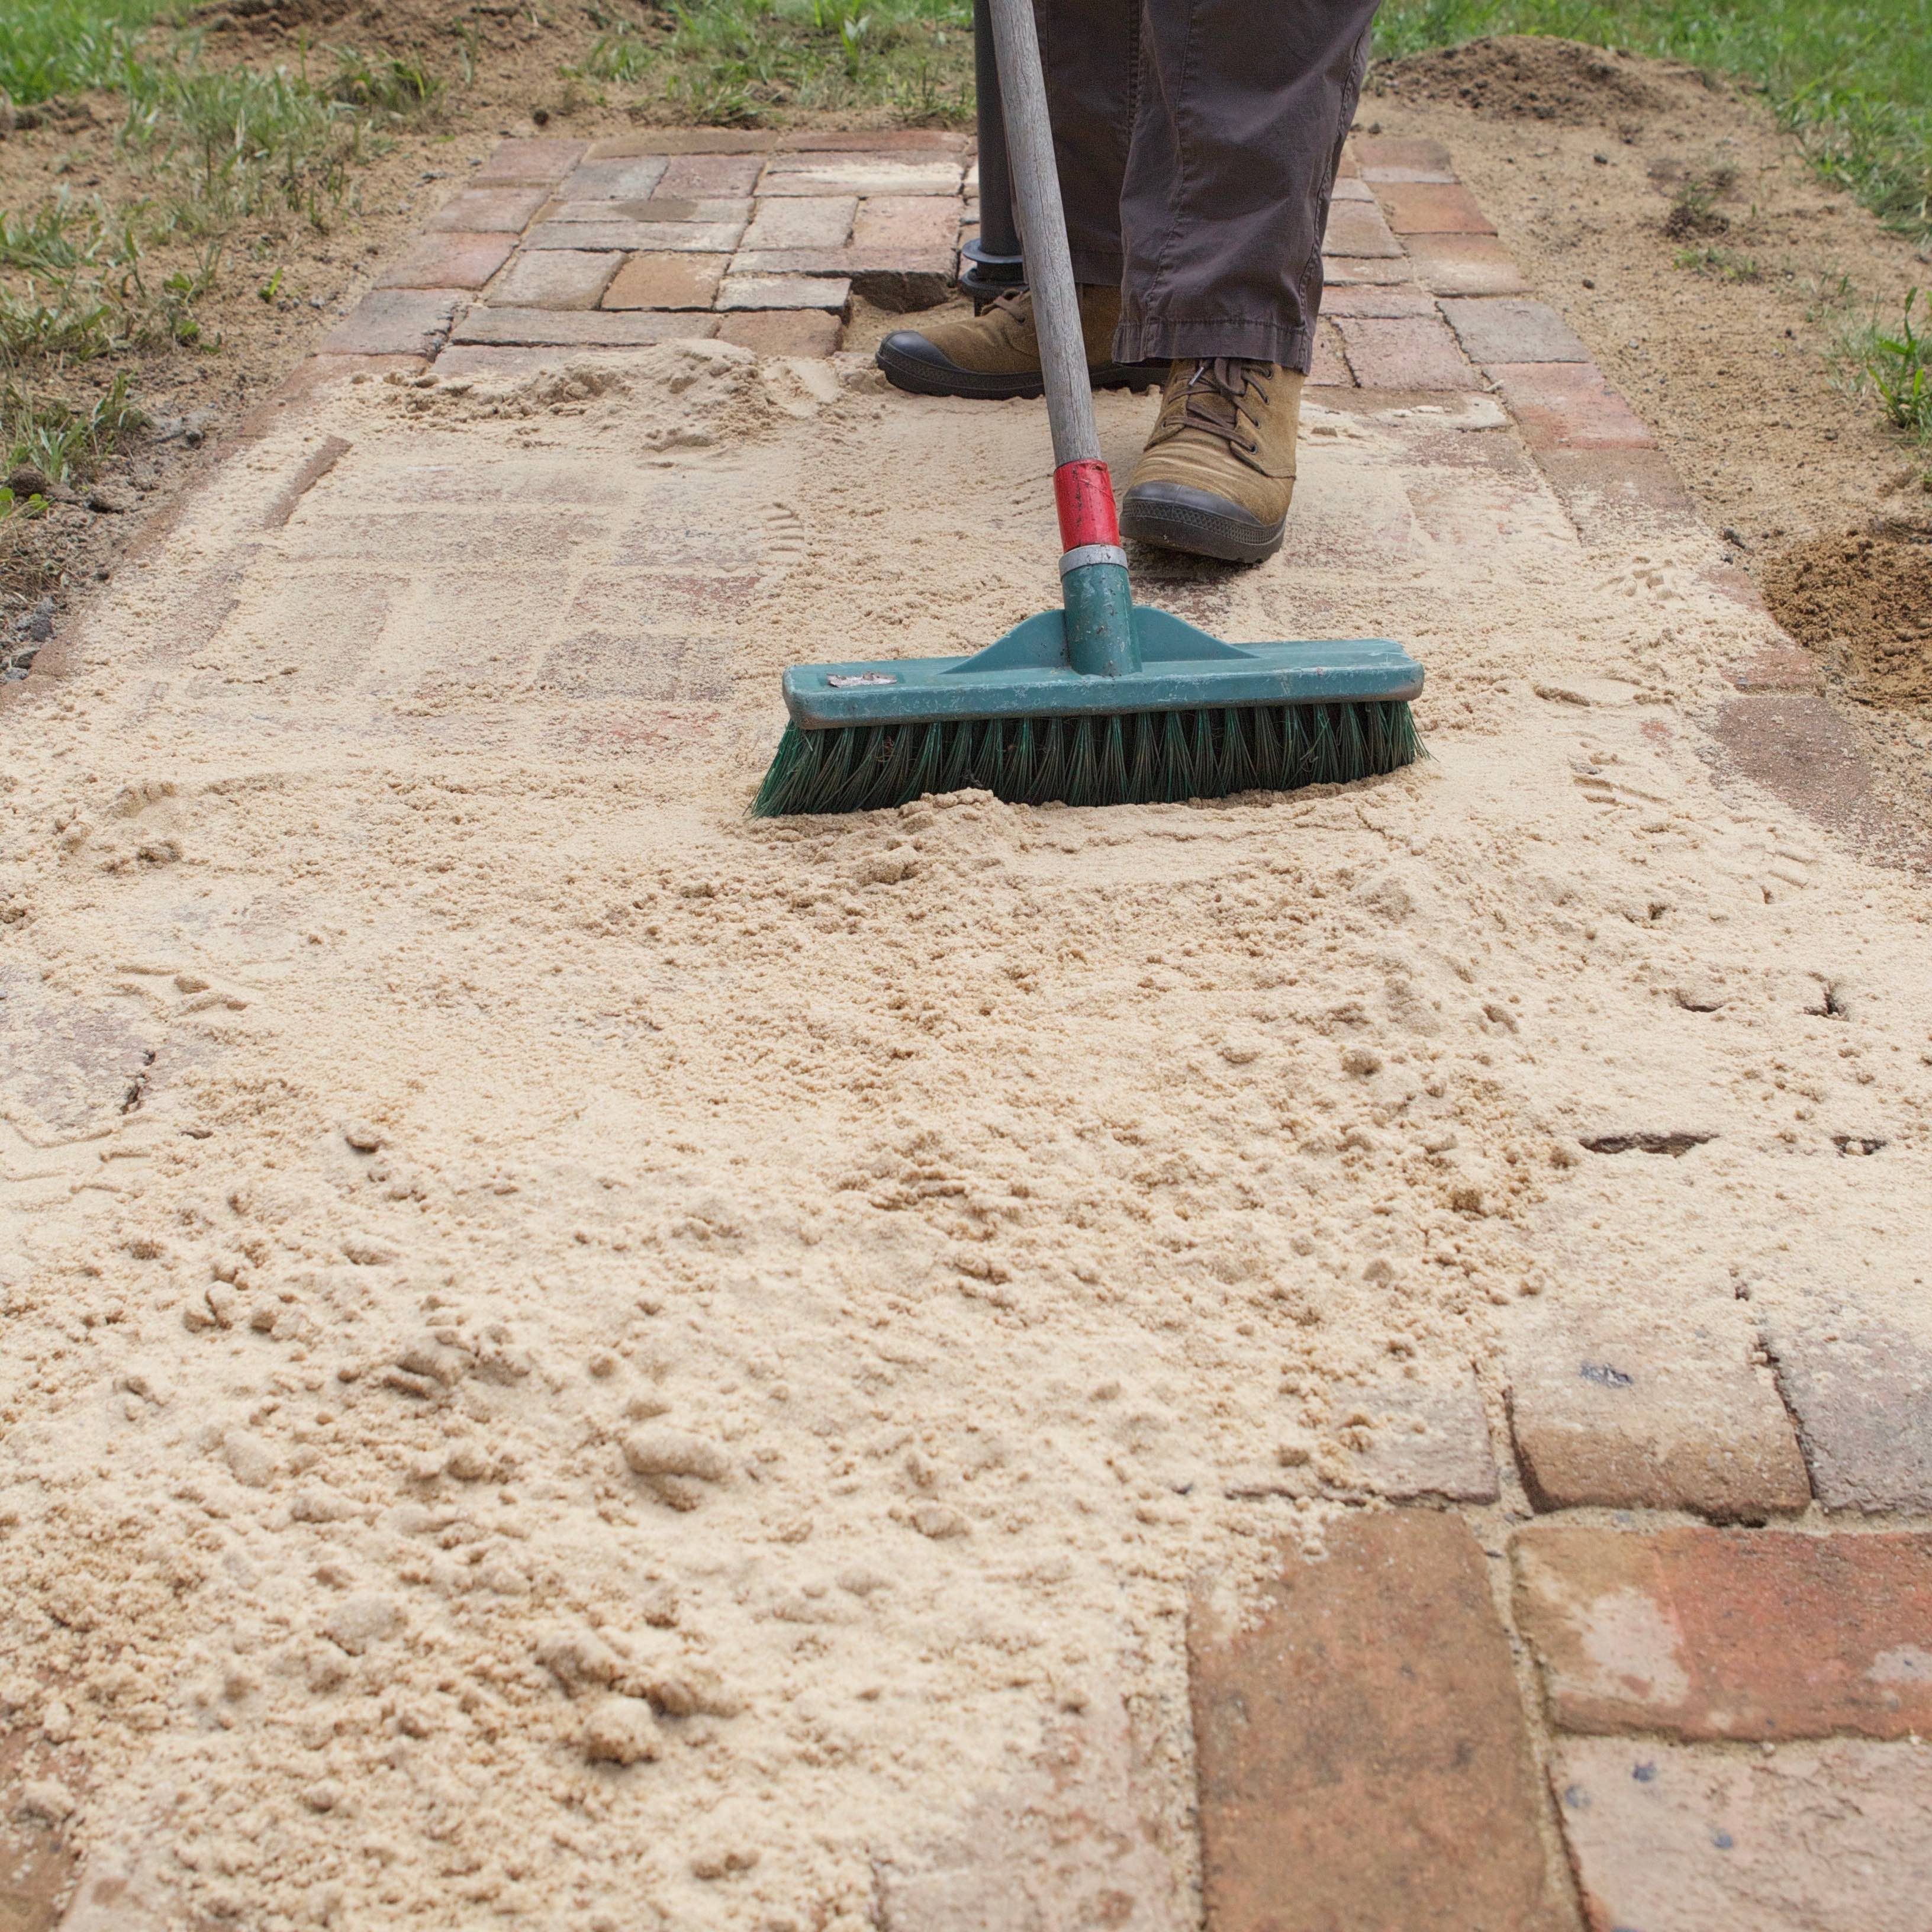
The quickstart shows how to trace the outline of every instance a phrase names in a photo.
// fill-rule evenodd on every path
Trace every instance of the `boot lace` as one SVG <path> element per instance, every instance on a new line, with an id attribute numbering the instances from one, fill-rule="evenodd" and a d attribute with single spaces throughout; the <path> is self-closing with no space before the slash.
<path id="1" fill-rule="evenodd" d="M 1259 448 L 1256 431 L 1268 400 L 1267 364 L 1235 358 L 1213 358 L 1198 361 L 1181 392 L 1182 408 L 1171 434 L 1192 428 L 1220 438 L 1241 454 L 1252 456 Z"/>

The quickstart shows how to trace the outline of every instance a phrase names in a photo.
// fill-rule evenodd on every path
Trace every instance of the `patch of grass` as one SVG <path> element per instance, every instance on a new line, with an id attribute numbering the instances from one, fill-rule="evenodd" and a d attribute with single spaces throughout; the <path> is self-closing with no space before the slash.
<path id="1" fill-rule="evenodd" d="M 1921 292 L 1915 288 L 1908 296 L 1901 321 L 1894 330 L 1871 329 L 1859 346 L 1859 356 L 1864 378 L 1894 427 L 1912 436 L 1922 445 L 1932 445 L 1932 330 L 1915 328 L 1912 314 Z"/>
<path id="2" fill-rule="evenodd" d="M 0 383 L 0 478 L 14 478 L 22 469 L 36 472 L 53 488 L 92 480 L 102 460 L 144 427 L 148 419 L 131 399 L 128 375 L 122 370 L 105 392 L 85 405 L 56 397 L 44 397 L 10 380 Z M 36 488 L 25 494 L 0 481 L 0 516 L 37 514 L 48 501 Z"/>
<path id="3" fill-rule="evenodd" d="M 1756 258 L 1722 246 L 1705 245 L 1679 249 L 1674 259 L 1677 268 L 1732 283 L 1756 283 L 1764 279 L 1764 271 Z"/>
<path id="4" fill-rule="evenodd" d="M 1736 170 L 1722 166 L 1708 173 L 1694 174 L 1680 184 L 1662 225 L 1665 236 L 1678 241 L 1699 236 L 1714 236 L 1729 231 L 1730 219 L 1717 209 L 1715 202 L 1735 184 Z"/>
<path id="5" fill-rule="evenodd" d="M 1932 11 L 1924 0 L 1385 0 L 1376 30 L 1377 54 L 1388 58 L 1498 33 L 1549 34 L 1679 59 L 1708 71 L 1738 74 L 1762 87 L 1780 121 L 1797 135 L 1819 172 L 1854 194 L 1889 225 L 1922 238 L 1932 237 Z"/>
<path id="6" fill-rule="evenodd" d="M 117 85 L 140 35 L 171 3 L 171 0 L 5 0 L 0 6 L 0 92 L 18 106 L 31 106 L 61 94 Z"/>
<path id="7" fill-rule="evenodd" d="M 663 15 L 643 25 L 612 19 L 584 62 L 566 76 L 641 87 L 639 112 L 666 112 L 706 124 L 747 125 L 796 110 L 811 112 L 889 109 L 902 120 L 963 124 L 972 113 L 972 38 L 970 0 L 672 0 Z"/>

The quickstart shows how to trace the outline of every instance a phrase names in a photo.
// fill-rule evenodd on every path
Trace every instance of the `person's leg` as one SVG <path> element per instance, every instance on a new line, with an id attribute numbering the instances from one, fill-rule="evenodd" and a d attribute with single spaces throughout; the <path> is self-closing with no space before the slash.
<path id="1" fill-rule="evenodd" d="M 1122 271 L 1121 190 L 1133 123 L 1133 85 L 1138 64 L 1142 0 L 1034 0 L 1070 249 L 1092 380 L 1097 387 L 1150 388 L 1165 379 L 1168 362 L 1122 364 L 1111 354 L 1120 315 Z M 1024 293 L 1005 298 L 982 315 L 946 320 L 889 334 L 876 353 L 878 367 L 897 387 L 917 393 L 990 398 L 1040 395 L 1043 384 L 1030 298 Z"/>
<path id="2" fill-rule="evenodd" d="M 1121 202 L 1125 246 L 1124 311 L 1114 353 L 1119 360 L 1234 357 L 1306 373 L 1322 293 L 1321 244 L 1340 149 L 1357 103 L 1377 0 L 1145 0 L 1136 117 Z"/>

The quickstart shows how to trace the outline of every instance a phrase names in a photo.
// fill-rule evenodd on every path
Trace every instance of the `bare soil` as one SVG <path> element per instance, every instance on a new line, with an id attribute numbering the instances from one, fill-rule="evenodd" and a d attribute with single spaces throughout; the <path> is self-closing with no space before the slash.
<path id="1" fill-rule="evenodd" d="M 1874 399 L 1849 386 L 1834 350 L 1845 325 L 1870 312 L 1895 320 L 1910 289 L 1928 280 L 1928 254 L 1817 176 L 1758 94 L 1678 64 L 1561 41 L 1503 36 L 1376 68 L 1359 118 L 1364 127 L 1442 140 L 1538 296 L 1561 312 L 1658 437 L 1678 472 L 1782 622 L 1826 661 L 1828 688 L 1859 728 L 1895 803 L 1920 823 L 1932 822 L 1932 640 L 1923 621 L 1932 456 L 1888 428 Z"/>

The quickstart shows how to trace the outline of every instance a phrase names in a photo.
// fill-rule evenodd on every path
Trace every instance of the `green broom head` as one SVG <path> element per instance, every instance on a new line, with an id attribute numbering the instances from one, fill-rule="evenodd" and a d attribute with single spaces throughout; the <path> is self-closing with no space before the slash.
<path id="1" fill-rule="evenodd" d="M 1422 688 L 1423 669 L 1400 645 L 1385 639 L 1228 645 L 1160 610 L 1130 604 L 1122 568 L 1102 620 L 1130 644 L 1111 654 L 1120 669 L 1102 675 L 1074 669 L 1075 655 L 1092 662 L 1091 640 L 1080 637 L 1081 601 L 1034 616 L 976 656 L 795 666 L 784 675 L 790 721 L 752 808 L 754 817 L 884 809 L 930 794 L 976 788 L 1016 803 L 1084 806 L 1166 802 L 1349 782 L 1395 770 L 1423 755 L 1409 704 Z"/>

